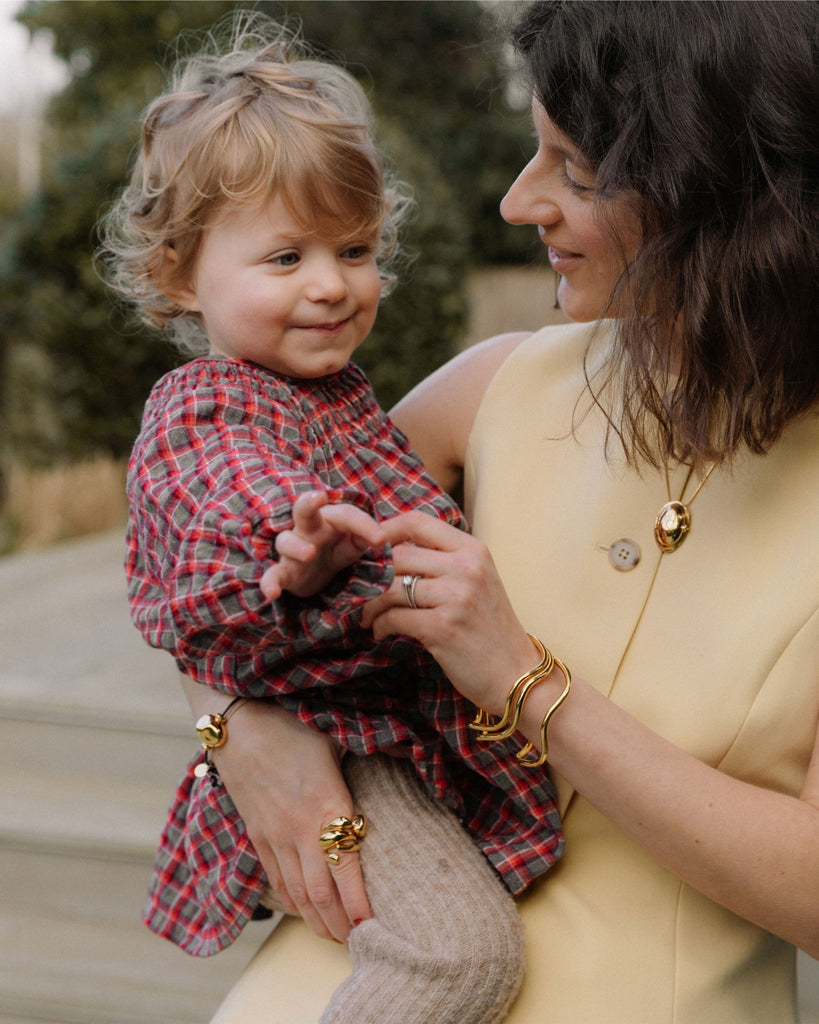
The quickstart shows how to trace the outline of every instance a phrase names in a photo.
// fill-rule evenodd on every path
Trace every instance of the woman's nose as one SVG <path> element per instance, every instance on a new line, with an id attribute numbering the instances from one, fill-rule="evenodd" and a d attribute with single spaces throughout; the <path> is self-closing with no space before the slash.
<path id="1" fill-rule="evenodd" d="M 523 169 L 502 200 L 500 206 L 500 214 L 509 224 L 537 224 L 542 225 L 553 224 L 562 218 L 562 214 L 559 205 L 550 197 L 542 176 L 538 174 L 534 159 Z"/>

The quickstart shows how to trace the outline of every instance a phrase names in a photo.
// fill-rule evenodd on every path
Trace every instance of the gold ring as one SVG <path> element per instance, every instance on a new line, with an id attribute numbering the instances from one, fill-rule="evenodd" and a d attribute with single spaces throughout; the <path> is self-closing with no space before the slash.
<path id="1" fill-rule="evenodd" d="M 342 816 L 337 817 L 320 829 L 319 844 L 325 852 L 326 858 L 331 865 L 337 865 L 340 859 L 337 851 L 348 852 L 353 852 L 359 849 L 360 842 L 366 834 L 366 821 L 363 815 L 357 813 L 352 819 Z"/>
<path id="2" fill-rule="evenodd" d="M 415 600 L 415 587 L 420 577 L 418 575 L 404 574 L 402 578 L 402 582 L 409 607 L 417 610 L 418 606 Z"/>

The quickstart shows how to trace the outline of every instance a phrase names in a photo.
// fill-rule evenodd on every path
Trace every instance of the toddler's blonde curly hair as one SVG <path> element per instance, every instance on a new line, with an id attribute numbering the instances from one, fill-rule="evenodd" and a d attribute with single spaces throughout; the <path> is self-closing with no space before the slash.
<path id="1" fill-rule="evenodd" d="M 167 91 L 151 103 L 143 117 L 141 145 L 129 184 L 101 221 L 97 264 L 110 287 L 134 308 L 143 322 L 166 331 L 171 341 L 188 356 L 207 352 L 208 344 L 199 315 L 183 310 L 168 294 L 191 277 L 204 229 L 225 203 L 255 203 L 280 194 L 303 229 L 341 242 L 374 239 L 380 272 L 387 288 L 392 281 L 398 229 L 411 203 L 400 182 L 389 180 L 372 138 L 370 105 L 359 83 L 343 68 L 312 58 L 296 33 L 257 12 L 239 11 L 207 34 L 199 51 L 176 62 Z"/>

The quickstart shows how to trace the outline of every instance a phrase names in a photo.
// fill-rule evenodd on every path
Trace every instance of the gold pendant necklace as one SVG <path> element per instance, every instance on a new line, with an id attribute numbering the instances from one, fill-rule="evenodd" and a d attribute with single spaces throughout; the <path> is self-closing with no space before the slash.
<path id="1" fill-rule="evenodd" d="M 690 530 L 691 524 L 690 506 L 701 490 L 717 465 L 713 463 L 700 482 L 686 504 L 682 499 L 693 472 L 693 466 L 689 471 L 682 488 L 679 500 L 671 500 L 671 494 L 668 467 L 664 466 L 668 502 L 663 505 L 655 519 L 654 534 L 655 540 L 662 553 L 672 553 L 682 544 Z"/>

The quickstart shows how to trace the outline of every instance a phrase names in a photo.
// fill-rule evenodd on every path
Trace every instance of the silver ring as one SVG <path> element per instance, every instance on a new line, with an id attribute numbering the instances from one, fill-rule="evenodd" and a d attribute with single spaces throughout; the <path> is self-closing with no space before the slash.
<path id="1" fill-rule="evenodd" d="M 415 587 L 420 577 L 418 575 L 404 574 L 402 578 L 402 582 L 409 607 L 417 610 L 418 606 L 415 600 Z"/>

